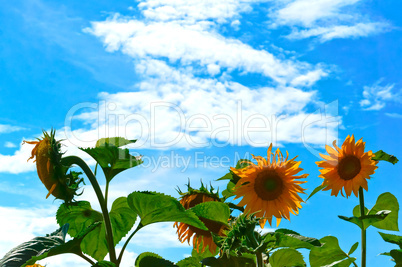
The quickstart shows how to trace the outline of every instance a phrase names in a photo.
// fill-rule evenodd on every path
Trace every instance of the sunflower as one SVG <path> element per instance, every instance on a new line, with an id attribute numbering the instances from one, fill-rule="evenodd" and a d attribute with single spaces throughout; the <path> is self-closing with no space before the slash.
<path id="1" fill-rule="evenodd" d="M 79 173 L 73 171 L 67 174 L 69 168 L 61 164 L 62 153 L 60 151 L 61 146 L 60 141 L 56 141 L 54 137 L 56 132 L 52 130 L 50 134 L 44 131 L 42 139 L 38 138 L 38 141 L 24 141 L 23 143 L 33 144 L 36 146 L 32 149 L 31 156 L 28 160 L 35 158 L 34 162 L 36 162 L 37 172 L 40 179 L 47 189 L 48 190 L 47 199 L 51 194 L 57 198 L 70 202 L 76 194 L 79 183 L 84 180 L 79 178 Z"/>
<path id="2" fill-rule="evenodd" d="M 190 240 L 193 236 L 193 246 L 199 254 L 201 247 L 201 252 L 204 252 L 207 247 L 212 254 L 215 254 L 217 247 L 213 239 L 211 232 L 216 235 L 220 236 L 224 236 L 227 226 L 221 223 L 204 218 L 200 217 L 199 218 L 204 224 L 208 229 L 210 231 L 203 230 L 187 224 L 180 222 L 175 222 L 173 226 L 177 228 L 178 238 L 182 243 L 187 240 L 190 245 Z M 186 194 L 179 193 L 183 195 L 181 198 L 180 202 L 185 209 L 189 209 L 201 203 L 212 201 L 221 201 L 218 195 L 213 193 L 209 191 L 203 186 L 198 190 L 194 190 L 188 185 L 190 191 Z"/>
<path id="3" fill-rule="evenodd" d="M 234 189 L 235 199 L 242 197 L 242 199 L 237 206 L 245 206 L 245 213 L 255 213 L 255 216 L 261 218 L 260 223 L 261 228 L 263 228 L 267 220 L 272 224 L 272 217 L 275 215 L 278 226 L 282 218 L 290 220 L 290 212 L 296 215 L 301 207 L 302 198 L 297 194 L 306 191 L 299 184 L 305 183 L 305 181 L 300 181 L 296 179 L 306 178 L 309 174 L 297 175 L 303 169 L 299 168 L 300 162 L 295 160 L 295 158 L 288 160 L 288 152 L 285 159 L 279 149 L 272 153 L 272 143 L 267 150 L 267 159 L 260 156 L 251 155 L 258 163 L 249 162 L 250 165 L 240 169 L 231 168 L 231 171 L 240 178 Z"/>
<path id="4" fill-rule="evenodd" d="M 319 154 L 325 160 L 316 162 L 317 166 L 324 169 L 320 169 L 321 174 L 318 176 L 324 179 L 322 186 L 327 186 L 322 190 L 332 190 L 331 195 L 337 196 L 340 191 L 343 197 L 344 195 L 342 189 L 344 189 L 347 198 L 353 192 L 357 198 L 360 187 L 364 188 L 367 192 L 368 188 L 367 179 L 370 179 L 370 175 L 374 174 L 378 161 L 372 160 L 373 155 L 372 151 L 364 152 L 365 144 L 361 139 L 356 142 L 353 134 L 350 138 L 349 134 L 340 148 L 336 145 L 336 141 L 332 142 L 335 149 L 329 146 L 326 146 L 326 150 L 329 155 Z"/>

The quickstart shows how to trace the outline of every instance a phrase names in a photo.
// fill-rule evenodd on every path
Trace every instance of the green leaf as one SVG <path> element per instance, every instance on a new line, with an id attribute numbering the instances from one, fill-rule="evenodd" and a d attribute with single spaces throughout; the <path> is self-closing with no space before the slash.
<path id="1" fill-rule="evenodd" d="M 291 248 L 287 248 L 285 249 L 281 249 L 274 252 L 270 257 L 270 263 L 272 267 L 295 266 L 305 266 L 305 262 L 304 262 L 302 254 L 296 250 Z"/>
<path id="2" fill-rule="evenodd" d="M 308 197 L 305 201 L 307 202 L 308 198 L 309 199 L 314 195 L 326 187 L 326 185 L 321 185 L 317 187 L 316 187 Z"/>
<path id="3" fill-rule="evenodd" d="M 124 146 L 128 144 L 134 143 L 138 140 L 129 140 L 125 138 L 121 137 L 113 137 L 109 138 L 102 138 L 97 141 L 95 147 L 100 147 L 108 145 L 118 147 Z"/>
<path id="4" fill-rule="evenodd" d="M 353 244 L 348 253 L 348 255 L 350 255 L 354 253 L 357 248 L 359 244 L 359 242 L 357 242 Z"/>
<path id="5" fill-rule="evenodd" d="M 228 219 L 230 215 L 230 210 L 227 204 L 225 203 L 213 201 L 208 201 L 210 202 L 201 203 L 197 205 L 190 209 L 188 209 L 192 211 L 199 217 L 201 217 L 210 220 L 219 222 L 225 225 L 227 225 Z"/>
<path id="6" fill-rule="evenodd" d="M 51 247 L 52 248 L 42 250 L 37 256 L 34 256 L 23 265 L 23 267 L 27 265 L 32 265 L 36 263 L 36 262 L 45 258 L 62 254 L 71 253 L 78 255 L 81 255 L 82 253 L 80 246 L 81 243 L 84 237 L 96 227 L 100 224 L 100 222 L 96 222 L 84 230 L 76 237 L 74 239 L 60 245 Z"/>
<path id="7" fill-rule="evenodd" d="M 98 261 L 102 261 L 108 252 L 107 241 L 105 235 L 106 232 L 102 214 L 99 212 L 92 209 L 89 202 L 85 201 L 79 201 L 67 206 L 63 204 L 59 207 L 56 217 L 59 224 L 69 223 L 71 226 L 69 230 L 69 234 L 74 237 L 80 233 L 90 225 L 96 222 L 102 222 L 88 234 L 87 234 L 81 243 L 81 248 L 83 252 L 89 255 Z M 112 225 L 114 244 L 116 245 L 131 229 L 135 222 L 137 214 L 129 208 L 126 197 L 120 197 L 114 201 L 109 215 Z"/>
<path id="8" fill-rule="evenodd" d="M 399 205 L 397 198 L 392 194 L 388 192 L 381 194 L 377 199 L 376 203 L 373 208 L 369 211 L 369 215 L 377 214 L 379 212 L 383 210 L 388 210 L 392 212 L 383 220 L 375 223 L 374 222 L 373 226 L 379 229 L 397 231 L 399 231 L 398 223 L 398 219 Z"/>
<path id="9" fill-rule="evenodd" d="M 142 225 L 146 225 L 158 222 L 182 222 L 196 227 L 203 230 L 208 230 L 195 214 L 190 210 L 185 210 L 178 200 L 170 196 L 160 193 L 143 191 L 145 192 L 134 192 L 129 195 L 127 199 L 129 207 L 133 210 L 140 216 Z"/>
<path id="10" fill-rule="evenodd" d="M 353 217 L 338 216 L 340 219 L 353 223 L 357 225 L 362 229 L 366 230 L 369 226 L 374 225 L 374 224 L 384 220 L 390 213 L 390 211 L 386 210 L 382 210 L 373 215 L 366 215 L 359 218 L 353 216 Z"/>
<path id="11" fill-rule="evenodd" d="M 323 246 L 319 247 L 315 247 L 311 248 L 309 258 L 310 263 L 311 267 L 334 266 L 335 263 L 338 266 L 345 267 L 350 265 L 356 258 L 348 258 L 348 256 L 339 246 L 337 238 L 332 236 L 327 236 L 319 240 L 322 244 L 323 242 Z"/>
<path id="12" fill-rule="evenodd" d="M 114 245 L 117 245 L 124 236 L 130 231 L 134 224 L 137 216 L 137 214 L 130 209 L 128 205 L 126 197 L 120 197 L 113 202 L 109 215 L 112 227 L 113 235 Z M 106 255 L 109 251 L 105 234 L 106 234 L 105 225 L 102 220 L 102 223 L 85 237 L 81 245 L 82 251 L 86 253 L 98 261 L 102 261 Z"/>
<path id="13" fill-rule="evenodd" d="M 395 156 L 391 155 L 388 154 L 381 150 L 380 150 L 376 152 L 372 158 L 372 160 L 381 161 L 385 161 L 389 162 L 393 164 L 395 164 L 399 161 Z"/>
<path id="14" fill-rule="evenodd" d="M 245 253 L 241 255 L 243 256 L 239 256 L 231 255 L 230 257 L 226 257 L 226 255 L 220 258 L 216 258 L 212 257 L 206 258 L 201 261 L 203 265 L 214 267 L 254 267 L 256 266 L 255 259 L 255 255 Z"/>
<path id="15" fill-rule="evenodd" d="M 321 246 L 321 244 L 319 240 L 315 238 L 312 238 L 303 236 L 296 234 L 284 234 L 280 232 L 276 232 L 275 234 L 276 238 L 276 246 L 279 247 L 285 247 L 297 249 L 302 248 L 310 249 L 315 246 Z"/>
<path id="16" fill-rule="evenodd" d="M 128 149 L 122 149 L 113 145 L 110 143 L 111 139 L 100 141 L 103 139 L 97 140 L 101 146 L 98 146 L 94 148 L 79 148 L 89 154 L 93 158 L 94 158 L 101 167 L 105 175 L 107 181 L 109 182 L 119 173 L 130 168 L 137 166 L 144 162 L 139 157 L 131 156 Z M 121 140 L 115 141 L 118 143 L 127 144 L 127 142 L 133 143 L 134 140 L 132 141 L 124 139 L 122 142 Z"/>
<path id="17" fill-rule="evenodd" d="M 362 216 L 360 214 L 360 205 L 358 205 L 354 207 L 353 212 L 353 216 L 358 217 Z M 367 215 L 369 211 L 365 206 L 364 216 L 365 215 Z"/>
<path id="18" fill-rule="evenodd" d="M 63 225 L 62 227 L 49 235 L 47 235 L 44 237 L 36 237 L 30 240 L 19 245 L 8 252 L 0 261 L 0 266 L 5 267 L 20 267 L 23 265 L 34 256 L 37 256 L 41 251 L 49 249 L 55 246 L 61 245 L 65 243 L 65 238 L 68 229 L 68 225 Z"/>
<path id="19" fill-rule="evenodd" d="M 402 249 L 402 236 L 401 236 L 379 232 L 384 241 L 391 243 L 396 244 Z"/>
<path id="20" fill-rule="evenodd" d="M 137 258 L 135 262 L 135 267 L 148 267 L 155 266 L 162 267 L 172 267 L 176 266 L 175 264 L 169 261 L 164 259 L 160 256 L 157 254 L 149 252 L 145 252 L 140 254 Z"/>
<path id="21" fill-rule="evenodd" d="M 292 230 L 283 228 L 278 228 L 280 229 L 275 230 L 275 233 L 292 234 L 295 235 L 300 235 L 300 234 Z"/>
<path id="22" fill-rule="evenodd" d="M 202 266 L 200 262 L 197 258 L 192 257 L 188 257 L 176 263 L 177 266 L 180 267 L 200 267 Z"/>
<path id="23" fill-rule="evenodd" d="M 78 201 L 72 203 L 67 206 L 65 203 L 61 204 L 56 214 L 56 218 L 57 222 L 60 226 L 67 223 L 70 225 L 68 230 L 68 234 L 72 237 L 78 236 L 81 232 L 94 223 L 97 222 L 103 221 L 103 214 L 93 209 L 88 201 Z"/>
<path id="24" fill-rule="evenodd" d="M 113 267 L 117 266 L 113 263 L 108 261 L 102 261 L 98 262 L 94 265 L 91 267 Z"/>

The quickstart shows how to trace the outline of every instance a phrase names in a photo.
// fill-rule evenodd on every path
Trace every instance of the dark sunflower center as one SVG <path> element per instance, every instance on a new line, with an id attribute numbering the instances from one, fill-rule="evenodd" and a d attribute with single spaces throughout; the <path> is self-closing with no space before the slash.
<path id="1" fill-rule="evenodd" d="M 264 200 L 274 200 L 278 198 L 282 193 L 284 185 L 283 186 L 283 181 L 282 179 L 275 170 L 263 170 L 262 172 L 258 174 L 256 180 L 255 179 L 254 189 L 259 198 L 263 199 Z"/>
<path id="2" fill-rule="evenodd" d="M 338 165 L 338 173 L 341 179 L 345 180 L 349 180 L 354 178 L 355 176 L 359 174 L 361 169 L 361 165 L 360 161 L 357 157 L 352 155 L 348 155 L 341 159 Z"/>

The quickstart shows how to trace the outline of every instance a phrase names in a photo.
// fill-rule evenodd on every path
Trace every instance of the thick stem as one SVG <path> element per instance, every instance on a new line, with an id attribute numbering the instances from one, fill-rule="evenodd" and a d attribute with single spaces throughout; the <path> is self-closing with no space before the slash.
<path id="1" fill-rule="evenodd" d="M 125 249 L 133 236 L 140 230 L 143 226 L 140 221 L 140 223 L 137 227 L 136 229 L 129 237 L 126 241 L 122 248 L 122 249 L 120 253 L 117 261 L 119 265 L 122 259 L 123 255 L 123 254 L 125 250 Z"/>
<path id="2" fill-rule="evenodd" d="M 252 244 L 252 245 L 254 249 L 258 247 L 259 244 L 258 243 L 255 237 L 254 232 L 255 231 L 251 231 L 248 235 L 248 238 Z M 264 267 L 264 261 L 263 263 L 262 253 L 258 252 L 256 252 L 257 263 L 257 267 Z"/>
<path id="3" fill-rule="evenodd" d="M 365 229 L 361 229 L 361 267 L 366 267 L 366 231 Z M 366 215 L 365 212 L 364 200 L 363 189 L 361 186 L 359 189 L 360 212 L 361 216 L 361 217 Z"/>
<path id="4" fill-rule="evenodd" d="M 102 212 L 104 220 L 106 233 L 106 237 L 109 250 L 110 261 L 117 264 L 116 254 L 114 245 L 112 228 L 111 225 L 109 214 L 104 197 L 103 196 L 101 189 L 92 171 L 86 163 L 80 158 L 76 156 L 70 156 L 62 158 L 62 164 L 69 166 L 75 164 L 79 166 L 84 172 L 90 181 L 98 199 Z"/>

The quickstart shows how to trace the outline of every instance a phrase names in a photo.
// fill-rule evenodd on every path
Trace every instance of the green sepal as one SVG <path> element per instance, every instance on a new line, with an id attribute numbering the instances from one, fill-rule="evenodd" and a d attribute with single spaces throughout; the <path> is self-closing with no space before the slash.
<path id="1" fill-rule="evenodd" d="M 19 245 L 8 252 L 0 261 L 0 266 L 5 267 L 19 267 L 23 265 L 33 257 L 39 255 L 42 251 L 50 249 L 50 248 L 59 246 L 65 243 L 65 237 L 67 233 L 68 229 L 68 225 L 63 225 L 61 228 L 50 234 L 43 237 L 36 237 L 30 240 Z"/>
<path id="2" fill-rule="evenodd" d="M 309 259 L 311 267 L 334 266 L 344 267 L 348 267 L 350 264 L 356 260 L 356 258 L 352 258 L 347 255 L 339 246 L 338 239 L 332 236 L 326 236 L 319 240 L 323 245 L 320 247 L 314 247 L 310 249 Z"/>
<path id="3" fill-rule="evenodd" d="M 155 192 L 143 191 L 141 192 L 134 192 L 130 194 L 127 199 L 129 207 L 139 215 L 141 219 L 141 224 L 144 226 L 158 222 L 182 222 L 196 227 L 203 230 L 208 230 L 192 210 L 185 210 L 185 209 L 178 200 L 170 196 Z"/>
<path id="4" fill-rule="evenodd" d="M 130 154 L 128 149 L 122 149 L 112 144 L 121 144 L 126 145 L 134 142 L 137 140 L 129 140 L 122 138 L 105 138 L 98 140 L 99 146 L 92 148 L 79 148 L 89 154 L 101 167 L 105 175 L 107 182 L 110 182 L 115 176 L 121 172 L 130 168 L 135 167 L 143 163 L 140 157 L 133 156 Z"/>
<path id="5" fill-rule="evenodd" d="M 272 267 L 295 266 L 293 267 L 303 267 L 306 265 L 304 260 L 302 254 L 296 250 L 291 248 L 286 248 L 284 249 L 280 249 L 275 251 L 270 257 L 270 263 Z"/>
<path id="6" fill-rule="evenodd" d="M 149 267 L 153 266 L 164 267 L 175 267 L 176 265 L 172 262 L 165 259 L 157 254 L 149 252 L 145 252 L 140 254 L 137 258 L 135 262 L 135 267 Z"/>
<path id="7" fill-rule="evenodd" d="M 372 157 L 372 160 L 381 161 L 385 161 L 389 162 L 393 164 L 395 164 L 399 161 L 394 155 L 390 155 L 381 150 L 380 150 L 375 153 L 374 152 L 374 157 Z"/>

